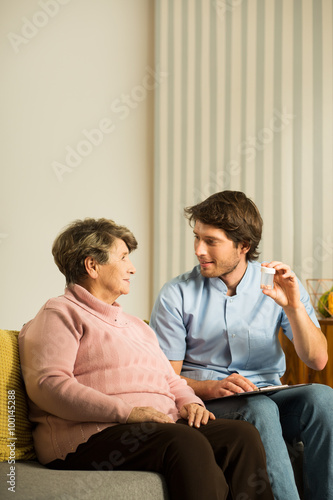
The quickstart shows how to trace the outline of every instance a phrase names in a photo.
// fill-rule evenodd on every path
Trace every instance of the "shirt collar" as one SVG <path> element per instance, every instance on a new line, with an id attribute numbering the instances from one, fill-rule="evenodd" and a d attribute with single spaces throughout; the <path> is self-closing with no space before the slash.
<path id="1" fill-rule="evenodd" d="M 257 278 L 260 282 L 260 273 L 256 273 L 257 269 L 258 263 L 249 261 L 245 272 L 241 280 L 236 288 L 236 295 L 242 292 L 247 287 L 249 283 L 256 279 L 256 274 L 258 274 Z M 225 283 L 219 278 L 209 278 L 211 285 L 218 289 L 220 291 L 225 294 L 227 293 L 227 287 Z"/>

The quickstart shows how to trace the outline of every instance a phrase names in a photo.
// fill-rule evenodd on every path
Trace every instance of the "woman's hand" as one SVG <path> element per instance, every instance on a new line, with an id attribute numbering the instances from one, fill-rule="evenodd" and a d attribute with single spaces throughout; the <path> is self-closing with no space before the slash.
<path id="1" fill-rule="evenodd" d="M 180 410 L 180 414 L 183 419 L 188 420 L 188 425 L 192 427 L 193 426 L 199 428 L 201 424 L 206 425 L 210 419 L 215 420 L 214 414 L 210 412 L 204 407 L 195 403 L 191 403 L 183 406 Z"/>
<path id="2" fill-rule="evenodd" d="M 175 423 L 169 416 L 159 411 L 152 407 L 134 407 L 131 412 L 127 420 L 127 423 L 156 422 L 161 423 Z"/>

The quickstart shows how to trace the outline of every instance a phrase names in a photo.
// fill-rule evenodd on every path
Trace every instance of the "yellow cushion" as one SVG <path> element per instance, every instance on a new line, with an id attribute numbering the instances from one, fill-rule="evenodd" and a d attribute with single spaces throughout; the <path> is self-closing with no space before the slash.
<path id="1" fill-rule="evenodd" d="M 31 429 L 32 427 L 27 417 L 28 413 L 26 395 L 21 376 L 17 338 L 19 331 L 0 330 L 0 461 L 19 460 L 26 460 L 35 458 Z"/>

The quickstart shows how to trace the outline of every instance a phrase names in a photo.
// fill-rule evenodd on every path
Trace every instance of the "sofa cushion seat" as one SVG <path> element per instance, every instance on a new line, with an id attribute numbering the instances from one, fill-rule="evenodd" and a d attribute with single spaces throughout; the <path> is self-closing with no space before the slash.
<path id="1" fill-rule="evenodd" d="M 22 500 L 125 500 L 168 500 L 168 496 L 166 484 L 162 475 L 152 472 L 130 471 L 67 471 L 51 470 L 41 465 L 36 461 L 20 461 L 15 463 L 15 492 L 8 490 L 10 486 L 9 480 L 10 466 L 7 462 L 0 463 L 0 499 L 5 500 L 9 499 Z"/>

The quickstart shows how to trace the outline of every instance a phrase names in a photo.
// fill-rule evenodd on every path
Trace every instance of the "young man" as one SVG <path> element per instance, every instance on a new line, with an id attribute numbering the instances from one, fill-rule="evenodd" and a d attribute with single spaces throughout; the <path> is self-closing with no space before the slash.
<path id="1" fill-rule="evenodd" d="M 273 393 L 268 395 L 260 394 L 254 396 L 228 397 L 267 385 L 281 385 L 280 378 L 285 370 L 285 358 L 278 339 L 280 326 L 292 342 L 300 359 L 313 369 L 322 370 L 327 362 L 327 342 L 320 329 L 307 293 L 287 264 L 275 261 L 264 265 L 275 269 L 273 289 L 260 289 L 260 264 L 256 262 L 259 255 L 257 250 L 262 231 L 262 220 L 256 205 L 242 193 L 235 191 L 224 191 L 213 195 L 203 202 L 184 210 L 185 214 L 194 227 L 194 247 L 199 263 L 193 270 L 175 278 L 163 286 L 154 306 L 150 324 L 157 334 L 162 348 L 174 368 L 206 403 L 207 408 L 218 417 L 248 420 L 258 428 L 266 451 L 268 469 L 275 500 L 295 500 L 299 498 L 285 441 L 292 444 L 300 440 L 304 442 L 304 498 L 311 500 L 333 499 L 333 491 L 330 485 L 333 481 L 333 390 L 327 386 L 316 384 Z"/>

